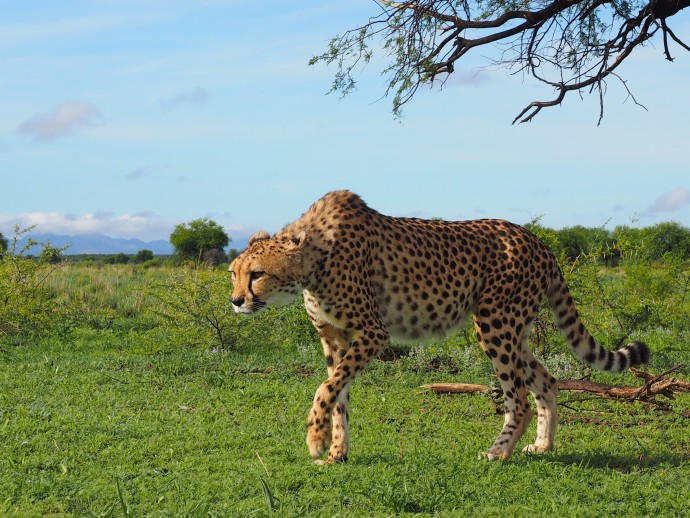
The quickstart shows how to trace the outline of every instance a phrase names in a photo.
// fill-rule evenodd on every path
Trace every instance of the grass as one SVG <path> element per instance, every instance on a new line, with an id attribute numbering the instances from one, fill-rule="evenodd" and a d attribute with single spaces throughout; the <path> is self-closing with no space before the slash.
<path id="1" fill-rule="evenodd" d="M 56 293 L 62 304 L 69 305 L 74 315 L 91 327 L 103 327 L 117 319 L 137 318 L 151 303 L 147 287 L 166 278 L 172 270 L 171 268 L 153 268 L 147 269 L 140 265 L 125 266 L 121 265 L 109 265 L 87 266 L 66 263 L 58 266 L 56 271 L 47 279 L 47 286 Z"/>
<path id="2" fill-rule="evenodd" d="M 439 397 L 418 387 L 439 380 L 492 384 L 491 368 L 468 329 L 447 341 L 390 354 L 395 361 L 375 361 L 354 384 L 351 397 L 352 437 L 349 463 L 320 467 L 311 462 L 304 442 L 306 417 L 315 391 L 326 374 L 321 348 L 299 305 L 240 322 L 220 311 L 231 346 L 220 348 L 207 323 L 227 300 L 225 284 L 207 283 L 206 275 L 188 275 L 173 292 L 156 290 L 180 270 L 123 266 L 61 266 L 48 280 L 57 300 L 52 331 L 0 338 L 0 516 L 244 516 L 535 516 L 558 513 L 563 516 L 676 516 L 686 514 L 690 480 L 690 396 L 682 396 L 670 402 L 671 410 L 662 412 L 648 406 L 591 400 L 563 405 L 555 452 L 532 457 L 517 452 L 509 463 L 491 463 L 477 456 L 491 445 L 503 422 L 487 395 Z M 653 351 L 652 372 L 659 372 L 688 359 L 687 307 L 678 307 L 680 327 L 648 327 L 635 337 L 648 342 Z M 588 372 L 549 338 L 546 361 L 551 372 L 560 377 L 575 378 Z M 597 375 L 595 379 L 611 383 L 640 384 L 634 378 Z M 161 294 L 171 293 L 167 319 L 161 321 Z M 516 451 L 535 436 L 534 422 Z M 563 392 L 560 402 L 573 399 Z M 677 374 L 688 377 L 688 367 Z"/>
<path id="3" fill-rule="evenodd" d="M 325 374 L 319 348 L 286 347 L 218 353 L 168 346 L 161 334 L 80 329 L 68 339 L 48 338 L 28 346 L 0 348 L 0 514 L 20 516 L 407 516 L 419 515 L 458 516 L 538 515 L 557 512 L 563 516 L 644 515 L 674 516 L 685 513 L 690 492 L 690 439 L 682 412 L 690 406 L 688 398 L 678 398 L 671 413 L 658 413 L 642 406 L 593 401 L 581 404 L 578 411 L 564 409 L 555 452 L 540 456 L 515 455 L 509 463 L 491 463 L 477 457 L 492 441 L 502 422 L 486 396 L 438 397 L 417 388 L 425 382 L 454 380 L 489 382 L 485 360 L 477 353 L 478 366 L 452 374 L 409 357 L 395 362 L 377 362 L 356 382 L 352 392 L 352 452 L 348 464 L 317 466 L 310 462 L 304 442 L 305 418 L 315 390 Z"/>

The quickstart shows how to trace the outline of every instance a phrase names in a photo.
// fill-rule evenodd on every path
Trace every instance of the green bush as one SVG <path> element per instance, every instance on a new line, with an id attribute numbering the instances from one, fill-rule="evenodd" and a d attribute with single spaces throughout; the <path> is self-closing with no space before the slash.
<path id="1" fill-rule="evenodd" d="M 57 302 L 53 291 L 48 288 L 46 281 L 55 269 L 54 259 L 63 250 L 50 247 L 49 243 L 45 244 L 29 239 L 22 248 L 18 248 L 18 241 L 35 227 L 23 229 L 15 226 L 15 236 L 0 259 L 0 337 L 27 334 L 44 333 L 50 330 L 55 324 L 57 309 Z M 38 259 L 26 257 L 24 252 L 38 244 L 43 246 L 45 253 L 41 253 Z"/>
<path id="2" fill-rule="evenodd" d="M 163 320 L 169 338 L 179 345 L 203 346 L 210 349 L 225 350 L 238 348 L 249 349 L 259 349 L 267 347 L 291 347 L 297 349 L 318 343 L 318 338 L 309 321 L 300 297 L 296 302 L 285 307 L 270 307 L 256 316 L 249 317 L 236 314 L 231 306 L 230 297 L 232 290 L 231 278 L 226 271 L 205 267 L 193 268 L 172 269 L 164 280 L 147 286 L 147 290 L 153 301 L 149 310 Z"/>
<path id="3" fill-rule="evenodd" d="M 232 288 L 230 276 L 226 273 L 214 269 L 200 268 L 180 268 L 170 272 L 162 282 L 151 285 L 148 289 L 154 301 L 149 310 L 164 320 L 174 340 L 182 344 L 198 345 L 225 350 L 234 348 L 237 342 L 238 320 L 230 305 L 230 295 Z"/>

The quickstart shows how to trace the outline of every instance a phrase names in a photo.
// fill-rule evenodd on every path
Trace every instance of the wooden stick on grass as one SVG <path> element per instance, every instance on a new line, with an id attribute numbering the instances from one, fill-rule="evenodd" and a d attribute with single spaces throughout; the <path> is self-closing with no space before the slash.
<path id="1" fill-rule="evenodd" d="M 669 374 L 682 368 L 685 364 L 679 364 L 658 375 L 631 368 L 631 374 L 646 381 L 642 387 L 624 386 L 617 386 L 594 382 L 589 380 L 559 380 L 558 385 L 559 391 L 565 391 L 589 393 L 607 399 L 631 402 L 637 400 L 648 402 L 652 401 L 658 394 L 672 399 L 677 392 L 690 392 L 690 382 L 680 380 L 673 378 L 666 378 Z M 449 394 L 482 393 L 491 389 L 487 385 L 458 383 L 434 383 L 421 386 L 438 394 Z"/>

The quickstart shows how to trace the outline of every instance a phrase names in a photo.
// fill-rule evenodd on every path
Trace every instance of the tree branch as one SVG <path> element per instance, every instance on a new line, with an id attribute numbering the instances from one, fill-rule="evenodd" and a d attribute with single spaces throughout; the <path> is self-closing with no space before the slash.
<path id="1" fill-rule="evenodd" d="M 363 26 L 332 39 L 328 51 L 311 59 L 310 64 L 318 62 L 337 63 L 338 69 L 332 89 L 346 94 L 354 89 L 353 67 L 361 61 L 368 62 L 373 52 L 371 42 L 374 37 L 382 39 L 380 47 L 393 61 L 383 72 L 390 77 L 385 95 L 394 92 L 393 111 L 398 115 L 403 105 L 410 101 L 421 85 L 431 84 L 442 75 L 449 75 L 456 71 L 458 62 L 472 49 L 489 46 L 503 50 L 503 59 L 489 59 L 489 66 L 502 66 L 529 74 L 555 89 L 557 95 L 551 100 L 536 100 L 523 109 L 512 122 L 529 122 L 544 108 L 561 104 L 568 93 L 598 90 L 600 106 L 599 123 L 602 117 L 606 80 L 637 47 L 646 44 L 661 28 L 665 57 L 670 60 L 669 38 L 689 52 L 690 47 L 674 34 L 666 20 L 690 5 L 690 0 L 526 0 L 519 9 L 510 9 L 511 3 L 476 0 L 413 0 L 402 2 L 387 0 L 373 0 L 381 9 L 380 13 Z"/>

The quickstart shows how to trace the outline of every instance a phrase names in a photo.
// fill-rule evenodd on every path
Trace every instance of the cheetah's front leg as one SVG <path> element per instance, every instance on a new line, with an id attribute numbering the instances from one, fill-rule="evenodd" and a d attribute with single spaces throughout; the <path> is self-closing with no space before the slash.
<path id="1" fill-rule="evenodd" d="M 345 356 L 350 346 L 350 334 L 344 330 L 336 328 L 320 318 L 318 305 L 313 298 L 306 297 L 307 308 L 313 324 L 317 331 L 321 340 L 329 376 L 333 375 L 335 369 Z M 328 457 L 328 462 L 346 461 L 349 447 L 349 427 L 348 423 L 349 413 L 349 384 L 340 393 L 333 408 L 331 432 L 332 441 Z M 320 458 L 328 444 L 330 440 L 327 433 L 318 434 L 318 427 L 313 427 L 312 437 L 308 440 L 309 444 L 317 445 L 313 452 L 310 445 L 310 453 L 316 458 Z"/>
<path id="2" fill-rule="evenodd" d="M 312 458 L 318 463 L 332 463 L 342 461 L 346 461 L 349 449 L 349 425 L 348 421 L 349 415 L 348 405 L 349 395 L 349 384 L 347 384 L 338 396 L 330 417 L 322 415 L 316 410 L 318 395 L 318 390 L 308 421 L 307 444 Z M 330 445 L 327 461 L 320 460 L 322 456 Z M 319 401 L 318 407 L 322 408 Z"/>
<path id="3" fill-rule="evenodd" d="M 307 424 L 307 444 L 312 458 L 318 462 L 321 458 L 331 443 L 332 437 L 332 420 L 334 412 L 340 418 L 342 408 L 338 402 L 340 395 L 346 392 L 346 388 L 354 375 L 352 367 L 341 362 L 325 382 L 321 384 L 315 395 Z M 342 452 L 337 456 L 334 448 L 333 459 L 329 454 L 329 461 L 343 460 Z M 338 450 L 342 449 L 346 445 L 342 443 L 343 436 L 338 436 Z"/>
<path id="4" fill-rule="evenodd" d="M 346 459 L 349 445 L 348 402 L 348 391 L 350 382 L 372 358 L 376 357 L 387 343 L 388 334 L 378 328 L 369 327 L 359 332 L 354 333 L 350 347 L 340 361 L 331 371 L 329 367 L 329 377 L 317 390 L 309 416 L 307 426 L 307 444 L 312 458 L 319 461 L 333 440 L 327 462 L 333 462 Z"/>

